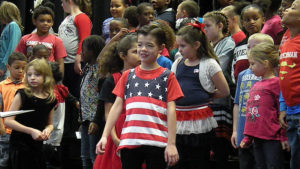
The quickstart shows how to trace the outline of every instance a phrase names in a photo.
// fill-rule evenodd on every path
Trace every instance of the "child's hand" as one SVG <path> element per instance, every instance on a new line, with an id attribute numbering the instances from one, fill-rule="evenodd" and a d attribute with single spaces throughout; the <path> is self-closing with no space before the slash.
<path id="1" fill-rule="evenodd" d="M 290 144 L 289 146 L 288 141 L 282 141 L 281 144 L 282 146 L 282 150 L 285 150 L 289 152 L 290 150 Z"/>
<path id="2" fill-rule="evenodd" d="M 80 102 L 78 101 L 76 101 L 75 105 L 78 110 L 80 109 Z"/>
<path id="3" fill-rule="evenodd" d="M 122 37 L 123 37 L 130 31 L 126 28 L 121 28 L 121 30 L 112 38 L 116 41 L 118 41 L 122 39 Z"/>
<path id="4" fill-rule="evenodd" d="M 285 129 L 289 126 L 288 125 L 285 120 L 286 114 L 286 112 L 285 111 L 281 111 L 279 117 L 280 126 Z"/>
<path id="5" fill-rule="evenodd" d="M 112 136 L 112 140 L 117 147 L 118 147 L 120 143 L 120 139 L 118 137 L 114 137 L 114 139 Z"/>
<path id="6" fill-rule="evenodd" d="M 231 142 L 232 146 L 236 149 L 237 147 L 236 142 L 237 144 L 237 133 L 235 132 L 233 132 L 231 138 Z"/>
<path id="7" fill-rule="evenodd" d="M 179 159 L 179 157 L 177 149 L 175 145 L 173 144 L 170 145 L 168 144 L 165 150 L 164 157 L 165 155 L 165 160 L 168 164 L 168 166 L 172 166 L 176 164 Z"/>
<path id="8" fill-rule="evenodd" d="M 104 154 L 105 153 L 105 149 L 107 141 L 107 138 L 105 137 L 101 137 L 101 139 L 100 140 L 96 146 L 96 154 Z"/>
<path id="9" fill-rule="evenodd" d="M 42 132 L 43 136 L 43 140 L 48 140 L 50 137 L 52 130 L 48 128 L 45 128 Z"/>
<path id="10" fill-rule="evenodd" d="M 91 122 L 89 126 L 88 133 L 90 135 L 96 135 L 98 131 L 98 127 L 99 128 L 97 124 L 93 122 Z"/>
<path id="11" fill-rule="evenodd" d="M 31 134 L 31 135 L 34 140 L 41 141 L 43 140 L 43 136 L 42 132 L 36 129 L 32 129 Z"/>

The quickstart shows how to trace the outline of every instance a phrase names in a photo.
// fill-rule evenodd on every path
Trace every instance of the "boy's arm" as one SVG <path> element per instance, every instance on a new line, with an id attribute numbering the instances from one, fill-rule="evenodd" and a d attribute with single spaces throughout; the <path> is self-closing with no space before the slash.
<path id="1" fill-rule="evenodd" d="M 238 145 L 236 145 L 237 143 L 237 126 L 238 116 L 239 110 L 239 106 L 238 104 L 234 104 L 233 111 L 233 131 L 231 139 L 231 143 L 234 148 L 237 148 Z"/>
<path id="2" fill-rule="evenodd" d="M 107 141 L 107 137 L 110 135 L 111 131 L 117 120 L 122 111 L 123 105 L 123 100 L 122 98 L 118 96 L 115 101 L 109 113 L 104 130 L 101 138 L 96 147 L 96 153 L 98 154 L 102 154 L 105 152 L 105 148 Z"/>
<path id="3" fill-rule="evenodd" d="M 171 166 L 175 165 L 179 158 L 178 152 L 175 143 L 176 145 L 176 108 L 175 101 L 171 101 L 167 103 L 167 116 L 168 134 L 168 141 L 167 146 L 165 150 L 165 161 L 169 164 L 167 165 Z"/>
<path id="4" fill-rule="evenodd" d="M 281 91 L 280 93 L 279 100 L 280 106 L 280 110 L 279 110 L 280 112 L 279 117 L 279 121 L 282 128 L 287 128 L 288 126 L 285 120 L 287 107 L 285 103 L 285 101 L 283 97 Z"/>
<path id="5" fill-rule="evenodd" d="M 5 130 L 3 120 L 3 118 L 0 118 L 0 135 L 1 135 L 5 134 Z"/>

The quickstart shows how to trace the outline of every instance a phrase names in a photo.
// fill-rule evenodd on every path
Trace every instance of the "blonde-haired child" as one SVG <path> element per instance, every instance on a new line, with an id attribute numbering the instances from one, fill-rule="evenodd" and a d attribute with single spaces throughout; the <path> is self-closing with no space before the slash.
<path id="1" fill-rule="evenodd" d="M 43 158 L 42 145 L 43 147 L 43 141 L 48 140 L 53 129 L 52 118 L 53 113 L 56 102 L 55 96 L 53 90 L 54 82 L 51 69 L 48 63 L 45 59 L 35 59 L 26 66 L 25 70 L 26 74 L 25 79 L 26 88 L 18 90 L 10 108 L 10 111 L 23 110 L 35 110 L 32 112 L 9 117 L 5 121 L 5 125 L 13 129 L 10 139 L 10 159 L 9 164 L 14 169 L 20 168 L 29 169 L 35 168 L 44 169 L 45 167 L 45 162 Z"/>
<path id="2" fill-rule="evenodd" d="M 251 71 L 257 76 L 263 79 L 254 84 L 250 90 L 246 106 L 246 116 L 244 132 L 245 136 L 240 145 L 243 148 L 248 147 L 253 142 L 253 149 L 257 169 L 282 168 L 282 155 L 281 142 L 286 141 L 285 131 L 281 127 L 279 121 L 279 94 L 280 96 L 279 78 L 275 76 L 274 70 L 278 65 L 279 52 L 273 44 L 263 43 L 255 46 L 249 51 L 248 55 Z"/>
<path id="3" fill-rule="evenodd" d="M 4 1 L 1 3 L 0 10 L 0 23 L 5 25 L 5 26 L 1 34 L 0 41 L 0 78 L 1 82 L 3 80 L 10 74 L 6 73 L 6 66 L 8 58 L 10 55 L 15 49 L 21 37 L 23 26 L 21 25 L 21 21 L 20 12 L 17 6 L 10 2 Z"/>

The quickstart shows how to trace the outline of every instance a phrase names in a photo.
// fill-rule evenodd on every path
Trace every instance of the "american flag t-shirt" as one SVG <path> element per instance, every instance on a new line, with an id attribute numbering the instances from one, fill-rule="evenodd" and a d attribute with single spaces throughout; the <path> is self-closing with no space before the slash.
<path id="1" fill-rule="evenodd" d="M 120 144 L 118 149 L 126 148 L 130 148 L 143 145 L 147 145 L 161 147 L 166 147 L 168 138 L 167 119 L 167 90 L 168 79 L 171 72 L 166 69 L 161 75 L 154 79 L 147 79 L 147 80 L 139 78 L 136 74 L 135 69 L 131 69 L 128 75 L 127 80 L 125 86 L 125 91 L 124 96 L 126 107 L 126 118 L 123 127 L 120 140 L 121 138 Z"/>

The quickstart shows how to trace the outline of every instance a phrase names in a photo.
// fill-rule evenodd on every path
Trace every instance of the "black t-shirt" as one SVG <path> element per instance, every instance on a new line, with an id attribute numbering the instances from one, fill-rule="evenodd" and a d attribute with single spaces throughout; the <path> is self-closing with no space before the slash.
<path id="1" fill-rule="evenodd" d="M 112 92 L 115 87 L 114 78 L 111 76 L 108 77 L 104 80 L 100 94 L 100 100 L 104 101 L 102 102 L 107 102 L 114 103 L 114 102 L 116 98 L 116 97 Z"/>
<path id="2" fill-rule="evenodd" d="M 33 128 L 42 131 L 44 130 L 48 123 L 49 114 L 56 104 L 58 102 L 55 100 L 49 103 L 49 98 L 43 99 L 34 96 L 30 97 L 25 93 L 23 89 L 19 89 L 16 93 L 19 93 L 21 96 L 21 105 L 20 110 L 35 110 L 35 111 L 18 115 L 16 116 L 15 120 L 21 124 L 25 126 Z M 36 149 L 41 149 L 42 147 L 43 142 L 41 141 L 37 141 L 33 140 L 31 135 L 13 130 L 10 138 L 11 148 L 27 148 L 25 147 Z"/>

